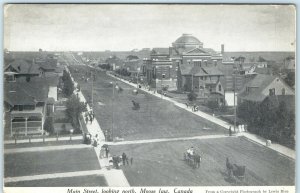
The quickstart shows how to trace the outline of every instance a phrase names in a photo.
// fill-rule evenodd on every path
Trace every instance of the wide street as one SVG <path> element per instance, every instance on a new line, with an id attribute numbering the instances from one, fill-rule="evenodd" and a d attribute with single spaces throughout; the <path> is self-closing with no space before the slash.
<path id="1" fill-rule="evenodd" d="M 124 138 L 124 140 L 152 139 L 160 138 L 192 136 L 219 134 L 227 134 L 228 131 L 215 124 L 205 120 L 181 109 L 169 102 L 148 94 L 141 91 L 137 95 L 133 94 L 134 88 L 122 82 L 116 80 L 109 76 L 105 72 L 99 71 L 93 71 L 96 75 L 96 80 L 93 84 L 94 86 L 93 97 L 94 103 L 93 105 L 95 116 L 99 122 L 103 131 L 111 131 L 113 128 L 113 136 L 115 137 Z M 84 66 L 72 66 L 70 69 L 72 75 L 79 84 L 82 91 L 88 101 L 91 101 L 92 96 L 92 81 L 90 80 L 86 82 L 80 79 L 86 72 L 91 70 Z M 111 83 L 116 84 L 124 90 L 120 92 L 115 91 L 114 96 Z M 133 105 L 132 101 L 138 102 L 140 105 L 140 110 L 133 110 Z M 74 72 L 76 68 L 78 72 Z"/>

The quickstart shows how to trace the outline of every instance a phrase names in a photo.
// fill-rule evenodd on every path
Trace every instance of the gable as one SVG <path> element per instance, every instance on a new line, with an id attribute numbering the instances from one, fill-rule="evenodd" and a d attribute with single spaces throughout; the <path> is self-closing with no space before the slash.
<path id="1" fill-rule="evenodd" d="M 8 65 L 5 69 L 4 71 L 7 72 L 18 72 L 18 70 L 11 65 Z"/>
<path id="2" fill-rule="evenodd" d="M 293 95 L 295 94 L 293 90 L 279 78 L 276 78 L 261 92 L 265 95 L 269 95 L 269 89 L 275 88 L 275 95 L 282 95 L 282 90 L 284 87 L 285 91 L 285 95 Z"/>
<path id="3" fill-rule="evenodd" d="M 210 54 L 202 49 L 198 48 L 195 48 L 191 50 L 185 53 L 185 54 L 190 55 L 210 55 Z"/>

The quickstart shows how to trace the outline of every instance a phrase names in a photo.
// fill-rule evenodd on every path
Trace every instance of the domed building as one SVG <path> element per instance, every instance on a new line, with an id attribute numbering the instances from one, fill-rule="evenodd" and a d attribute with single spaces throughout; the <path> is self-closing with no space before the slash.
<path id="1" fill-rule="evenodd" d="M 150 59 L 145 59 L 144 61 L 146 78 L 149 86 L 159 91 L 162 90 L 173 90 L 189 92 L 196 92 L 200 98 L 205 98 L 211 97 L 211 94 L 215 94 L 218 96 L 222 96 L 220 102 L 222 102 L 224 97 L 224 92 L 222 80 L 224 76 L 222 72 L 216 67 L 222 63 L 222 54 L 218 53 L 212 49 L 203 47 L 203 43 L 198 39 L 190 34 L 184 34 L 173 42 L 171 47 L 167 48 L 153 48 L 150 55 Z"/>

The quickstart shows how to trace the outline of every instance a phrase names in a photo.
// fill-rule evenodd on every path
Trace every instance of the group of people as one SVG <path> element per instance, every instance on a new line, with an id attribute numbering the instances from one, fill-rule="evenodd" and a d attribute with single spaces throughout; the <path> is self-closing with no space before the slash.
<path id="1" fill-rule="evenodd" d="M 191 148 L 187 149 L 187 154 L 189 158 L 193 157 L 195 153 L 195 151 L 193 147 L 189 147 Z"/>
<path id="2" fill-rule="evenodd" d="M 91 125 L 94 119 L 94 115 L 93 111 L 89 111 L 91 112 L 86 112 L 85 115 L 85 121 L 87 124 L 89 120 L 90 121 Z"/>
<path id="3" fill-rule="evenodd" d="M 192 107 L 192 111 L 195 112 L 199 110 L 199 106 L 195 105 L 190 106 Z M 188 108 L 189 108 L 190 105 L 187 103 L 185 103 L 187 109 Z"/>
<path id="4" fill-rule="evenodd" d="M 191 148 L 187 149 L 187 157 L 185 158 L 188 162 L 189 164 L 193 165 L 194 168 L 199 168 L 200 166 L 201 159 L 202 159 L 200 154 L 196 153 L 193 147 L 189 147 Z"/>
<path id="5" fill-rule="evenodd" d="M 134 164 L 133 163 L 133 158 L 132 156 L 129 160 L 129 158 L 126 154 L 126 153 L 123 152 L 121 156 L 113 156 L 112 158 L 113 166 L 117 169 L 119 169 L 119 163 L 122 161 L 123 166 L 130 165 Z M 129 165 L 129 161 L 130 159 L 130 163 Z"/>

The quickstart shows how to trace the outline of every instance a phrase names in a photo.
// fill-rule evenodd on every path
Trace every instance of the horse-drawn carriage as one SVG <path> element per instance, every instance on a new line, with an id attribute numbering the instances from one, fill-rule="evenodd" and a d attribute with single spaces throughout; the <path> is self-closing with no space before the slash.
<path id="1" fill-rule="evenodd" d="M 229 158 L 226 158 L 226 165 L 228 176 L 229 178 L 234 180 L 235 182 L 239 181 L 243 181 L 245 177 L 246 170 L 246 166 L 239 165 L 230 163 Z"/>
<path id="2" fill-rule="evenodd" d="M 133 100 L 132 101 L 133 105 L 132 109 L 135 110 L 139 110 L 140 108 L 140 107 L 139 103 Z"/>
<path id="3" fill-rule="evenodd" d="M 187 152 L 185 152 L 184 155 L 184 160 L 186 163 L 194 168 L 198 168 L 200 167 L 201 159 L 202 159 L 200 155 L 198 154 L 194 154 L 192 155 Z"/>

